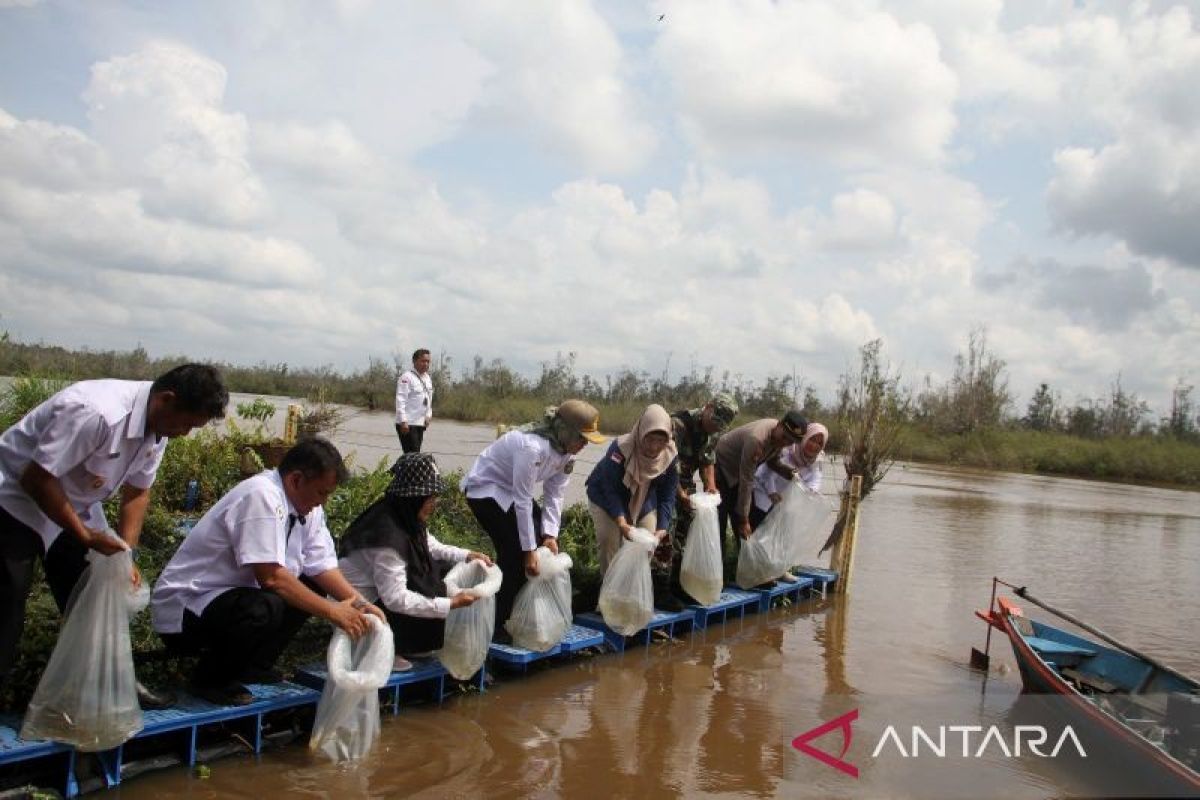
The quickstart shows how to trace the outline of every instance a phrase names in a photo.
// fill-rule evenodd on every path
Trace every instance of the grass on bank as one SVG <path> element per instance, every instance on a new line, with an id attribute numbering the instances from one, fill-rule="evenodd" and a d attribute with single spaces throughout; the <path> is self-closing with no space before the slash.
<path id="1" fill-rule="evenodd" d="M 1151 484 L 1188 489 L 1200 488 L 1200 446 L 1164 437 L 1133 437 L 1092 440 L 1060 433 L 1025 430 L 994 430 L 962 435 L 940 435 L 911 427 L 906 430 L 897 454 L 899 460 L 975 467 L 989 469 Z"/>

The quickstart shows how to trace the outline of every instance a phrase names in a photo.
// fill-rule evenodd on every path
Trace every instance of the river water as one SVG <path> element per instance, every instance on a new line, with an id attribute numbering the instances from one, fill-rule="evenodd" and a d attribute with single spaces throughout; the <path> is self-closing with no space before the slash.
<path id="1" fill-rule="evenodd" d="M 1011 757 L 992 747 L 979 758 L 871 758 L 884 725 L 915 720 L 1011 728 L 1020 684 L 1008 642 L 993 636 L 991 669 L 987 675 L 967 668 L 970 647 L 983 647 L 985 627 L 971 612 L 987 606 L 992 576 L 999 575 L 1190 674 L 1200 673 L 1200 494 L 1076 480 L 899 464 L 863 505 L 852 593 L 844 597 L 817 599 L 620 654 L 585 656 L 500 679 L 485 692 L 402 709 L 399 717 L 384 716 L 382 737 L 371 757 L 356 767 L 334 767 L 297 745 L 261 756 L 218 760 L 205 780 L 181 768 L 140 776 L 112 792 L 123 797 L 262 797 L 280 793 L 309 797 L 1021 797 L 1094 796 L 1113 791 L 1109 767 L 1033 756 Z M 859 716 L 845 759 L 860 770 L 856 779 L 792 748 L 793 737 L 855 709 Z M 463 467 L 495 434 L 489 426 L 436 422 L 425 442 L 447 468 Z M 368 465 L 398 452 L 388 415 L 360 414 L 334 438 Z M 573 479 L 574 499 L 597 453 L 592 451 Z M 840 480 L 836 465 L 826 465 L 825 491 L 835 493 Z M 837 731 L 820 749 L 839 755 Z M 825 532 L 814 531 L 809 538 L 814 554 Z"/>

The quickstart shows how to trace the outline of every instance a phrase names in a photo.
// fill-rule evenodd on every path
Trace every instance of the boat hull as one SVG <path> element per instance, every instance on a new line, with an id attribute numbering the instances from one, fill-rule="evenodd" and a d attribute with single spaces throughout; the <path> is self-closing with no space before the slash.
<path id="1" fill-rule="evenodd" d="M 1109 763 L 1119 763 L 1138 793 L 1147 796 L 1167 796 L 1192 797 L 1200 796 L 1200 775 L 1142 737 L 1122 722 L 1107 713 L 1083 696 L 1040 656 L 1016 627 L 1009 613 L 997 614 L 1001 628 L 1011 642 L 1025 692 L 1058 698 L 1058 702 L 1046 703 L 1053 713 L 1080 735 L 1088 751 L 1089 760 L 1098 757 Z"/>

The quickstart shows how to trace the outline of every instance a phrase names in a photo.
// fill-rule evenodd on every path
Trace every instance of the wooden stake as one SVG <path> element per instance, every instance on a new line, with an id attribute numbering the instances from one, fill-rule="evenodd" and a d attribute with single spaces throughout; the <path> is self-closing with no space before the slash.
<path id="1" fill-rule="evenodd" d="M 845 524 L 841 540 L 835 545 L 831 560 L 831 568 L 838 573 L 838 578 L 831 589 L 834 594 L 847 594 L 850 588 L 858 527 L 859 507 L 861 500 L 862 475 L 855 475 L 851 478 L 849 491 L 843 494 L 841 513 L 845 515 Z"/>
<path id="2" fill-rule="evenodd" d="M 302 409 L 301 404 L 289 404 L 285 424 L 283 439 L 289 444 L 295 443 L 298 433 L 298 427 Z"/>

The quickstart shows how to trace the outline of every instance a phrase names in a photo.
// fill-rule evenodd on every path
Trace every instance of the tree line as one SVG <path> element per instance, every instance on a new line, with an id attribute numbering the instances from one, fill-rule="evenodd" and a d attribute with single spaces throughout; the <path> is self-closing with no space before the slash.
<path id="1" fill-rule="evenodd" d="M 837 419 L 849 415 L 854 399 L 850 390 L 866 372 L 885 366 L 880 340 L 862 346 L 858 363 L 841 376 L 831 402 L 821 400 L 814 385 L 797 375 L 769 376 L 761 382 L 737 373 L 696 366 L 672 379 L 668 364 L 660 374 L 628 369 L 597 377 L 577 372 L 574 351 L 542 363 L 536 377 L 525 376 L 499 358 L 487 360 L 477 355 L 456 373 L 451 356 L 440 353 L 431 369 L 441 416 L 512 421 L 512 416 L 500 416 L 510 406 L 546 404 L 574 396 L 605 406 L 636 408 L 655 401 L 670 409 L 699 406 L 717 391 L 731 392 L 747 418 L 773 416 L 795 406 L 813 418 Z M 887 395 L 892 414 L 905 423 L 938 434 L 968 434 L 985 430 L 1022 428 L 1092 439 L 1139 436 L 1158 436 L 1200 443 L 1200 413 L 1192 386 L 1180 376 L 1172 392 L 1166 414 L 1155 420 L 1146 400 L 1124 387 L 1119 373 L 1104 393 L 1067 403 L 1049 383 L 1041 383 L 1021 412 L 1009 387 L 1007 365 L 989 346 L 985 327 L 971 330 L 964 350 L 955 356 L 953 375 L 938 385 L 927 374 L 915 387 L 905 383 L 899 371 L 888 365 Z M 373 409 L 391 408 L 397 376 L 409 364 L 399 352 L 388 359 L 370 356 L 366 368 L 344 373 L 327 366 L 299 367 L 285 363 L 219 364 L 231 389 L 243 393 L 312 397 Z M 15 341 L 6 334 L 0 337 L 0 374 L 41 376 L 76 380 L 104 377 L 149 379 L 191 358 L 181 355 L 151 357 L 141 345 L 129 351 L 78 349 Z M 473 397 L 491 403 L 492 413 L 471 414 Z"/>

